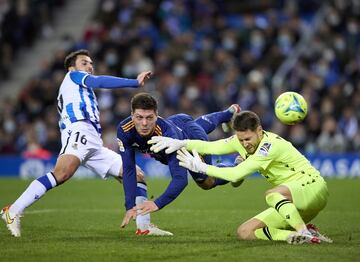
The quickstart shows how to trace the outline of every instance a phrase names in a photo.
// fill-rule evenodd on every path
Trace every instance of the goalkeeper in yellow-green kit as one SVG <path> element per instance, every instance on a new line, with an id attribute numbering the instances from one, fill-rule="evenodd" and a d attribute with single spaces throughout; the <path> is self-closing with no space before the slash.
<path id="1" fill-rule="evenodd" d="M 313 224 L 305 224 L 310 221 L 327 205 L 328 191 L 326 183 L 320 174 L 302 154 L 290 143 L 276 134 L 263 130 L 258 115 L 251 111 L 243 111 L 233 118 L 233 128 L 237 133 L 226 139 L 216 141 L 184 140 L 178 140 L 166 137 L 153 137 L 148 143 L 154 144 L 150 149 L 156 152 L 166 149 L 166 154 L 180 149 L 177 156 L 182 166 L 194 172 L 201 172 L 207 175 L 234 182 L 241 181 L 247 176 L 258 171 L 273 185 L 272 189 L 266 191 L 266 202 L 269 208 L 240 225 L 237 232 L 239 238 L 245 240 L 261 239 L 286 241 L 291 244 L 333 242 L 329 238 L 321 234 Z M 216 154 L 220 155 L 234 153 L 239 153 L 243 161 L 235 167 L 217 167 L 203 163 L 198 154 Z M 192 155 L 186 150 L 193 151 Z"/>

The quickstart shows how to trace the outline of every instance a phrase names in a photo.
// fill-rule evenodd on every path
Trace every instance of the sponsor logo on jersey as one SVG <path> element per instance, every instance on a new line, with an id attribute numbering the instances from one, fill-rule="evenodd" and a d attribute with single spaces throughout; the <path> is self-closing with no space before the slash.
<path id="1" fill-rule="evenodd" d="M 258 152 L 259 155 L 266 156 L 268 155 L 271 145 L 270 143 L 264 143 L 260 148 Z"/>

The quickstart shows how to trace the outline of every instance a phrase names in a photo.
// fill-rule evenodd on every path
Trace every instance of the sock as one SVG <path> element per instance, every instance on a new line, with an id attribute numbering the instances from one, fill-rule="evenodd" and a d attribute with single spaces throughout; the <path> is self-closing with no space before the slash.
<path id="1" fill-rule="evenodd" d="M 274 228 L 273 227 L 269 227 L 265 226 L 267 227 L 257 229 L 254 233 L 257 239 L 266 240 L 271 240 L 286 241 L 289 236 L 289 235 L 294 233 L 294 231 L 287 230 Z"/>
<path id="2" fill-rule="evenodd" d="M 26 208 L 35 202 L 43 196 L 47 191 L 51 189 L 57 185 L 57 183 L 52 173 L 50 172 L 45 175 L 33 181 L 23 193 L 11 206 L 9 211 L 13 214 L 16 215 L 20 215 L 23 211 Z"/>
<path id="3" fill-rule="evenodd" d="M 229 111 L 231 110 L 223 110 L 225 111 L 216 112 L 202 116 L 196 119 L 195 118 L 195 122 L 203 128 L 207 134 L 211 133 L 214 129 L 222 123 L 230 122 L 233 115 L 233 113 Z"/>
<path id="4" fill-rule="evenodd" d="M 138 182 L 137 184 L 136 195 L 136 200 L 135 198 L 136 205 L 140 204 L 147 200 L 147 188 L 146 184 Z M 147 230 L 149 226 L 150 222 L 150 214 L 145 214 L 147 215 L 137 215 L 136 220 L 137 228 L 141 230 Z"/>
<path id="5" fill-rule="evenodd" d="M 297 231 L 299 231 L 305 228 L 306 228 L 306 226 L 303 220 L 294 204 L 289 200 L 279 193 L 275 192 L 276 193 L 271 193 L 266 196 L 266 201 L 268 205 L 272 207 L 285 219 L 287 223 Z"/>

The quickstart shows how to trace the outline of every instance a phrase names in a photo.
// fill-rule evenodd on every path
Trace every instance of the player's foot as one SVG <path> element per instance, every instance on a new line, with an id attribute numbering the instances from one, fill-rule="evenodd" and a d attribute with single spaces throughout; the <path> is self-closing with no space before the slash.
<path id="1" fill-rule="evenodd" d="M 233 118 L 236 114 L 240 113 L 241 109 L 241 107 L 237 104 L 232 104 L 227 110 L 233 114 Z M 231 122 L 226 122 L 228 123 L 222 123 L 222 125 L 221 125 L 224 132 L 228 133 L 229 132 L 232 130 L 231 126 Z"/>
<path id="2" fill-rule="evenodd" d="M 160 229 L 156 226 L 154 224 L 150 224 L 148 228 L 148 229 L 145 230 L 137 229 L 135 233 L 137 235 L 145 235 L 162 236 L 173 236 L 173 233 Z"/>
<path id="3" fill-rule="evenodd" d="M 306 243 L 313 244 L 318 244 L 322 241 L 320 239 L 315 236 L 314 236 L 309 232 L 305 233 L 301 233 L 297 232 L 295 233 L 290 235 L 287 239 L 287 243 L 295 245 L 298 245 Z"/>
<path id="4" fill-rule="evenodd" d="M 333 243 L 333 240 L 326 236 L 320 233 L 318 228 L 313 224 L 308 224 L 307 227 L 308 231 L 314 236 L 318 238 L 322 241 L 328 243 Z"/>
<path id="5" fill-rule="evenodd" d="M 20 215 L 14 215 L 9 211 L 10 207 L 10 205 L 3 208 L 0 213 L 1 214 L 1 218 L 5 221 L 7 227 L 13 236 L 18 237 L 22 236 L 21 235 L 21 234 Z"/>

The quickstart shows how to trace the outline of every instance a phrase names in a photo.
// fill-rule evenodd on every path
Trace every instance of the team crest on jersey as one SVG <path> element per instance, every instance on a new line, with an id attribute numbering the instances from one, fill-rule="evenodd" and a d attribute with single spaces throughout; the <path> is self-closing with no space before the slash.
<path id="1" fill-rule="evenodd" d="M 258 152 L 258 154 L 264 156 L 268 156 L 269 151 L 271 146 L 271 143 L 264 143 L 260 148 Z"/>
<path id="2" fill-rule="evenodd" d="M 120 153 L 121 152 L 124 152 L 125 150 L 123 143 L 120 139 L 117 139 L 118 144 L 119 148 Z"/>

